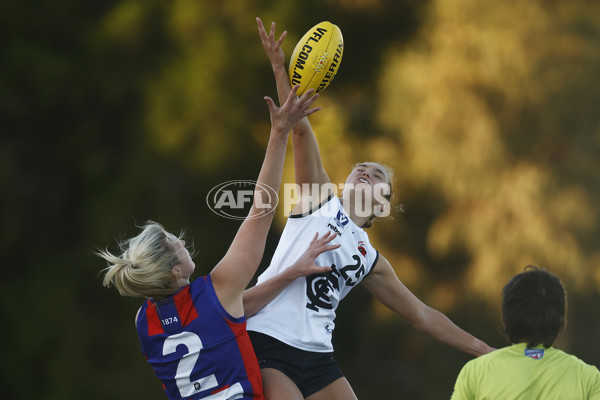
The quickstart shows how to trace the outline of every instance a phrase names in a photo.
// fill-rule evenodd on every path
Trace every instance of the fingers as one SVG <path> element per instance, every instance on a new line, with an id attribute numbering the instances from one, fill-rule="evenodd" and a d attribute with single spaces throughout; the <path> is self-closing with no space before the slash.
<path id="1" fill-rule="evenodd" d="M 314 273 L 324 273 L 328 272 L 332 270 L 332 268 L 327 266 L 315 266 L 318 270 Z"/>
<path id="2" fill-rule="evenodd" d="M 293 103 L 294 99 L 296 98 L 296 94 L 300 86 L 299 85 L 295 85 L 292 87 L 287 99 L 286 98 L 286 103 L 288 102 Z"/>
<path id="3" fill-rule="evenodd" d="M 321 110 L 321 107 L 316 107 L 318 108 L 315 108 L 307 110 L 306 111 L 304 114 L 304 117 L 306 117 L 312 114 Z"/>
<path id="4" fill-rule="evenodd" d="M 314 94 L 315 90 L 311 88 L 304 93 L 303 93 L 301 97 L 296 101 L 297 96 L 297 92 L 299 88 L 299 85 L 295 85 L 291 90 L 286 100 L 286 104 L 295 104 L 308 112 L 304 115 L 309 115 L 315 112 L 320 110 L 320 108 L 310 109 L 312 110 L 305 110 L 319 97 L 319 94 Z"/>
<path id="5" fill-rule="evenodd" d="M 323 245 L 329 243 L 337 236 L 330 231 L 326 232 L 319 240 L 318 234 L 319 236 L 318 232 L 316 233 L 311 242 L 312 243 L 318 242 Z"/>
<path id="6" fill-rule="evenodd" d="M 277 45 L 278 49 L 282 45 L 283 41 L 287 35 L 287 31 L 284 31 L 281 35 L 278 41 L 277 40 Z"/>
<path id="7" fill-rule="evenodd" d="M 318 238 L 318 231 L 313 237 L 309 246 L 311 246 L 315 243 L 317 242 Z"/>
<path id="8" fill-rule="evenodd" d="M 261 37 L 262 38 L 266 38 L 267 35 L 263 24 L 261 19 L 258 17 L 256 18 L 259 34 Z"/>
<path id="9" fill-rule="evenodd" d="M 296 95 L 300 85 L 295 85 L 290 91 L 286 100 L 280 107 L 273 107 L 269 106 L 270 108 L 272 118 L 276 118 L 272 122 L 276 120 L 278 127 L 287 132 L 300 120 L 320 110 L 320 107 L 309 109 L 310 105 L 315 101 L 318 95 L 314 93 L 313 89 L 308 90 L 299 100 Z"/>
<path id="10" fill-rule="evenodd" d="M 316 91 L 312 88 L 307 90 L 302 94 L 302 95 L 299 100 L 301 102 L 306 102 L 311 99 L 315 96 L 318 96 L 318 94 L 314 94 L 314 96 L 313 97 L 313 93 Z"/>
<path id="11" fill-rule="evenodd" d="M 299 102 L 305 109 L 309 108 L 312 103 L 319 97 L 319 93 L 315 93 L 314 89 L 309 89 L 300 97 Z M 312 113 L 318 111 L 317 109 L 313 109 L 310 113 Z"/>
<path id="12" fill-rule="evenodd" d="M 278 49 L 282 47 L 281 46 L 284 40 L 287 35 L 287 31 L 283 32 L 280 37 L 276 42 L 274 38 L 275 35 L 276 23 L 272 22 L 269 33 L 267 34 L 266 30 L 260 17 L 256 17 L 257 25 L 260 37 L 266 47 L 270 41 L 275 44 L 274 49 Z M 273 45 L 268 45 L 271 46 Z"/>
<path id="13" fill-rule="evenodd" d="M 334 234 L 330 231 L 328 231 L 321 239 L 321 240 L 323 244 L 327 244 L 336 238 L 336 234 Z"/>
<path id="14" fill-rule="evenodd" d="M 300 103 L 304 104 L 304 107 L 307 108 L 319 97 L 319 93 L 313 94 L 315 89 L 309 89 L 309 90 L 305 92 L 299 100 Z"/>
<path id="15" fill-rule="evenodd" d="M 330 245 L 328 244 L 337 237 L 337 235 L 329 231 L 320 238 L 318 238 L 318 232 L 315 236 L 311 242 L 311 247 L 315 253 L 315 257 L 324 252 L 337 249 L 341 246 L 340 244 Z"/>
<path id="16" fill-rule="evenodd" d="M 270 111 L 272 112 L 276 110 L 276 107 L 274 102 L 269 96 L 265 96 L 264 98 L 267 103 L 268 106 Z"/>
<path id="17" fill-rule="evenodd" d="M 309 108 L 315 100 L 319 97 L 319 93 L 313 94 L 315 89 L 308 89 L 302 96 L 299 100 L 298 103 L 304 110 L 303 116 L 306 117 L 316 112 L 321 110 L 321 107 L 318 107 L 310 109 Z"/>
<path id="18" fill-rule="evenodd" d="M 315 249 L 316 253 L 316 257 L 317 256 L 325 252 L 337 249 L 338 248 L 342 245 L 340 244 L 335 244 L 337 245 L 332 245 L 322 246 Z"/>

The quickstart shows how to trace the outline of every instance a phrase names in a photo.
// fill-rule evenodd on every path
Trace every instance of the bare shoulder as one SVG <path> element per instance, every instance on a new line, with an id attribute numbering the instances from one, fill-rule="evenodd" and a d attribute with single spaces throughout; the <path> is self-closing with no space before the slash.
<path id="1" fill-rule="evenodd" d="M 234 280 L 229 278 L 228 276 L 221 271 L 215 268 L 210 274 L 213 288 L 217 298 L 225 310 L 234 317 L 238 318 L 244 315 L 243 306 L 243 291 L 240 291 Z"/>
<path id="2" fill-rule="evenodd" d="M 372 272 L 368 275 L 366 279 L 375 278 L 375 279 L 387 276 L 389 276 L 389 274 L 393 274 L 395 276 L 393 269 L 389 261 L 383 256 L 379 254 L 377 261 L 373 268 Z"/>

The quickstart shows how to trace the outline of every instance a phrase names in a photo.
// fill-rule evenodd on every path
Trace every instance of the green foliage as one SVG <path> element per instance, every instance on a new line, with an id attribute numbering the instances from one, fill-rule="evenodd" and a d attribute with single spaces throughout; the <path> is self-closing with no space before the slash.
<path id="1" fill-rule="evenodd" d="M 597 137 L 600 120 L 592 108 L 600 89 L 594 77 L 600 67 L 597 46 L 598 28 L 592 28 L 600 10 L 596 5 L 586 9 L 583 5 L 507 2 L 493 5 L 482 2 L 457 2 L 440 2 L 429 24 L 407 50 L 394 51 L 380 82 L 382 98 L 379 121 L 393 134 L 397 132 L 401 151 L 400 163 L 390 162 L 398 169 L 402 168 L 402 185 L 418 191 L 435 187 L 445 205 L 432 222 L 426 238 L 429 252 L 434 258 L 442 259 L 456 249 L 466 250 L 469 255 L 467 278 L 473 289 L 497 302 L 496 292 L 489 293 L 487 282 L 503 282 L 528 263 L 541 264 L 574 284 L 579 291 L 598 284 L 598 240 L 598 213 L 593 205 L 598 203 L 600 193 L 595 169 L 600 148 Z"/>

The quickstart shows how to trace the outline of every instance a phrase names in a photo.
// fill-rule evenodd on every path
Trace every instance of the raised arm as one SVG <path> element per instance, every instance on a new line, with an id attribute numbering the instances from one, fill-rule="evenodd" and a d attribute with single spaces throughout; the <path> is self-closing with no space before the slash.
<path id="1" fill-rule="evenodd" d="M 303 118 L 294 125 L 292 139 L 294 151 L 295 175 L 296 183 L 301 186 L 304 183 L 309 184 L 316 183 L 320 185 L 331 182 L 323 167 L 319 147 L 311 126 L 307 118 Z M 288 74 L 285 65 L 285 56 L 281 46 L 287 34 L 285 30 L 277 41 L 274 36 L 276 24 L 272 23 L 269 33 L 267 33 L 260 18 L 257 18 L 258 31 L 264 48 L 269 58 L 274 74 L 279 98 L 283 99 L 287 98 L 291 88 Z"/>
<path id="2" fill-rule="evenodd" d="M 457 326 L 447 317 L 440 312 L 426 305 L 410 292 L 397 277 L 390 264 L 384 257 L 380 256 L 371 274 L 363 281 L 365 286 L 376 298 L 393 311 L 405 318 L 417 329 L 439 341 L 471 355 L 479 356 L 494 350 L 484 342 L 474 337 Z"/>
<path id="3" fill-rule="evenodd" d="M 277 107 L 270 98 L 265 97 L 270 110 L 271 124 L 270 136 L 264 160 L 257 180 L 253 204 L 248 216 L 243 222 L 226 254 L 210 274 L 218 297 L 221 303 L 230 314 L 239 317 L 243 315 L 242 293 L 255 273 L 263 255 L 266 239 L 273 217 L 277 194 L 279 190 L 288 136 L 291 127 L 300 119 L 320 109 L 309 108 L 318 95 L 311 96 L 312 92 L 303 94 L 300 99 L 296 100 L 297 87 L 293 87 L 286 101 L 281 107 Z M 272 189 L 269 193 L 263 190 L 266 186 Z"/>

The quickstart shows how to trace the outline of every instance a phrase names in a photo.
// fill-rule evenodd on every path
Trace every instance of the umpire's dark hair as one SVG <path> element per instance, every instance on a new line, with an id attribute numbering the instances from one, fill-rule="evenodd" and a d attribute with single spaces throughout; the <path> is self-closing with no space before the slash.
<path id="1" fill-rule="evenodd" d="M 505 285 L 502 291 L 503 298 L 502 305 L 503 320 L 505 332 L 512 343 L 526 342 L 528 347 L 534 347 L 541 344 L 546 348 L 551 346 L 565 324 L 566 302 L 566 294 L 560 279 L 554 275 L 533 265 L 528 265 L 523 272 L 516 275 Z"/>

